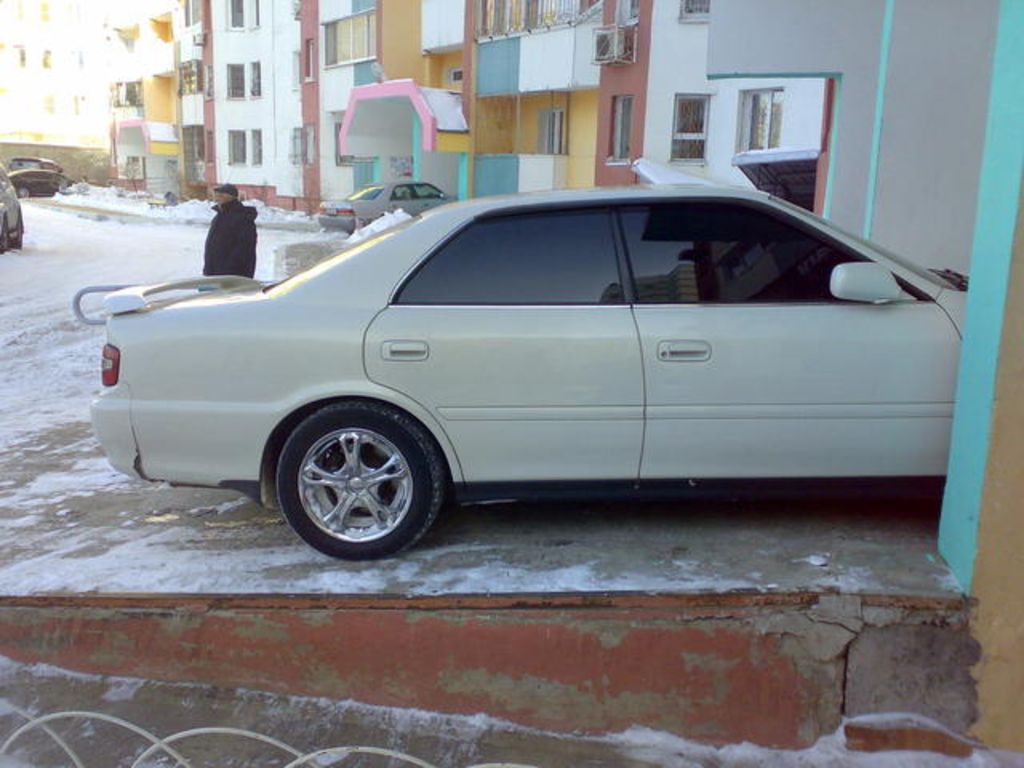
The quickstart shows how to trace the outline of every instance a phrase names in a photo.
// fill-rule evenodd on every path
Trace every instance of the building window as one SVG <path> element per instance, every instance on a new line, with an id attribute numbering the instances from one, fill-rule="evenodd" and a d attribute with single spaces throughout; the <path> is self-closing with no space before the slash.
<path id="1" fill-rule="evenodd" d="M 334 120 L 332 126 L 334 143 L 335 165 L 340 166 L 351 165 L 353 158 L 342 154 L 341 143 L 341 130 L 344 119 L 345 111 L 334 113 Z"/>
<path id="2" fill-rule="evenodd" d="M 44 96 L 43 101 L 43 107 L 44 111 L 48 114 L 55 114 L 56 110 L 55 106 L 56 102 L 55 95 L 49 94 Z"/>
<path id="3" fill-rule="evenodd" d="M 672 160 L 695 162 L 703 162 L 706 158 L 706 148 L 709 96 L 697 95 L 676 95 L 675 104 L 671 156 Z"/>
<path id="4" fill-rule="evenodd" d="M 741 126 L 738 151 L 770 149 L 780 146 L 783 110 L 783 89 L 771 89 L 769 90 L 745 91 L 741 93 Z"/>
<path id="5" fill-rule="evenodd" d="M 113 106 L 118 107 L 143 107 L 143 90 L 141 81 L 133 81 L 117 83 L 114 87 Z"/>
<path id="6" fill-rule="evenodd" d="M 182 139 L 184 158 L 186 162 L 191 163 L 203 162 L 205 159 L 203 128 L 201 125 L 192 125 L 190 126 L 183 126 L 182 133 Z"/>
<path id="7" fill-rule="evenodd" d="M 298 50 L 293 53 L 292 64 L 292 81 L 293 89 L 298 88 L 301 83 L 301 54 Z"/>
<path id="8" fill-rule="evenodd" d="M 301 165 L 303 162 L 303 155 L 305 144 L 303 129 L 302 127 L 295 127 L 292 132 L 291 143 L 289 155 L 290 162 L 294 165 Z"/>
<path id="9" fill-rule="evenodd" d="M 19 68 L 27 68 L 27 50 L 23 47 L 19 47 L 18 51 L 19 55 Z"/>
<path id="10" fill-rule="evenodd" d="M 127 156 L 125 159 L 123 177 L 128 180 L 136 181 L 145 179 L 146 174 L 145 165 L 145 158 L 138 156 Z"/>
<path id="11" fill-rule="evenodd" d="M 186 95 L 199 94 L 203 92 L 203 67 L 201 61 L 197 60 L 191 60 L 182 63 L 179 67 L 179 87 L 181 95 Z"/>
<path id="12" fill-rule="evenodd" d="M 244 10 L 245 0 L 229 0 L 230 5 L 229 12 L 229 26 L 234 29 L 244 28 Z"/>
<path id="13" fill-rule="evenodd" d="M 634 22 L 639 19 L 640 11 L 640 0 L 618 0 L 618 19 L 620 24 L 625 24 Z"/>
<path id="14" fill-rule="evenodd" d="M 253 97 L 258 98 L 262 96 L 261 73 L 261 62 L 252 62 L 250 65 L 250 95 Z"/>
<path id="15" fill-rule="evenodd" d="M 710 5 L 710 0 L 680 0 L 680 21 L 685 22 L 707 22 L 709 19 Z"/>
<path id="16" fill-rule="evenodd" d="M 229 154 L 228 163 L 231 165 L 244 165 L 246 161 L 246 132 L 243 130 L 228 130 L 228 137 Z"/>
<path id="17" fill-rule="evenodd" d="M 205 65 L 205 99 L 213 99 L 215 91 L 214 88 L 214 68 L 212 64 Z"/>
<path id="18" fill-rule="evenodd" d="M 41 21 L 46 22 L 50 22 L 50 3 L 44 0 L 40 4 L 40 17 Z"/>
<path id="19" fill-rule="evenodd" d="M 629 161 L 630 155 L 631 125 L 633 96 L 615 96 L 612 102 L 612 131 L 610 153 L 610 159 L 617 161 Z"/>
<path id="20" fill-rule="evenodd" d="M 558 108 L 556 109 L 543 109 L 538 112 L 538 138 L 537 153 L 542 154 L 565 154 L 565 109 Z"/>
<path id="21" fill-rule="evenodd" d="M 253 0 L 253 27 L 260 27 L 261 23 L 261 13 L 260 0 Z"/>
<path id="22" fill-rule="evenodd" d="M 42 61 L 42 67 L 45 69 L 52 69 L 52 52 L 48 50 L 43 52 Z"/>
<path id="23" fill-rule="evenodd" d="M 215 140 L 214 131 L 207 129 L 206 134 L 205 157 L 206 161 L 211 163 L 215 161 Z"/>
<path id="24" fill-rule="evenodd" d="M 252 166 L 261 166 L 263 161 L 262 130 L 255 129 L 251 131 L 252 153 Z"/>
<path id="25" fill-rule="evenodd" d="M 371 12 L 345 18 L 325 25 L 325 65 L 328 66 L 371 58 L 376 55 L 376 14 Z"/>
<path id="26" fill-rule="evenodd" d="M 185 21 L 185 26 L 189 27 L 201 22 L 201 0 L 186 0 L 184 5 Z"/>
<path id="27" fill-rule="evenodd" d="M 245 98 L 245 66 L 240 64 L 229 64 L 227 67 L 227 78 L 228 82 L 227 93 L 227 98 L 232 99 L 238 99 Z"/>
<path id="28" fill-rule="evenodd" d="M 315 42 L 313 38 L 306 38 L 304 48 L 305 57 L 303 75 L 306 82 L 315 80 L 316 67 Z"/>
<path id="29" fill-rule="evenodd" d="M 304 125 L 304 132 L 305 136 L 303 162 L 306 165 L 312 165 L 316 163 L 317 154 L 316 149 L 316 134 L 315 125 L 311 124 Z"/>

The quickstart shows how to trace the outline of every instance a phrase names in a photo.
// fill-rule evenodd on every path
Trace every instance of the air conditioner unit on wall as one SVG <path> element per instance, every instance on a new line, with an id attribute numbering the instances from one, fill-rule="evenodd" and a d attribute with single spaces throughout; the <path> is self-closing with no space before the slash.
<path id="1" fill-rule="evenodd" d="M 622 25 L 596 28 L 594 32 L 594 46 L 593 63 L 603 65 L 629 64 L 635 62 L 636 53 L 637 25 Z"/>
<path id="2" fill-rule="evenodd" d="M 193 34 L 193 38 L 192 41 L 194 46 L 201 47 L 205 45 L 206 40 L 206 36 L 204 32 L 198 32 Z"/>

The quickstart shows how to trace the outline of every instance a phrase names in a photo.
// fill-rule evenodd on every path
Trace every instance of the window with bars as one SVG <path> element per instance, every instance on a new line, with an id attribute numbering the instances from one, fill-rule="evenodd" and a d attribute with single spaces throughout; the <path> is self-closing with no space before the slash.
<path id="1" fill-rule="evenodd" d="M 245 69 L 244 65 L 234 64 L 227 64 L 227 98 L 232 99 L 238 99 L 245 98 Z"/>
<path id="2" fill-rule="evenodd" d="M 182 139 L 184 158 L 187 163 L 196 163 L 205 161 L 204 130 L 202 125 L 193 125 L 191 126 L 183 126 L 182 131 Z"/>
<path id="3" fill-rule="evenodd" d="M 376 13 L 370 12 L 353 16 L 326 24 L 324 28 L 325 56 L 325 65 L 328 66 L 371 58 L 376 55 Z"/>
<path id="4" fill-rule="evenodd" d="M 252 62 L 250 65 L 250 95 L 253 97 L 258 98 L 262 96 L 261 72 L 261 62 Z"/>
<path id="5" fill-rule="evenodd" d="M 709 96 L 676 94 L 675 102 L 671 157 L 675 161 L 702 163 L 706 158 L 706 150 Z"/>
<path id="6" fill-rule="evenodd" d="M 612 104 L 612 129 L 610 153 L 610 159 L 616 161 L 626 161 L 630 160 L 633 96 L 614 96 Z"/>
<path id="7" fill-rule="evenodd" d="M 215 94 L 214 83 L 214 68 L 212 64 L 205 65 L 205 99 L 213 99 Z"/>
<path id="8" fill-rule="evenodd" d="M 551 154 L 558 155 L 566 153 L 565 138 L 565 110 L 560 108 L 539 110 L 538 115 L 538 138 L 537 153 L 542 154 Z"/>
<path id="9" fill-rule="evenodd" d="M 301 165 L 303 162 L 303 156 L 305 144 L 304 132 L 302 127 L 295 127 L 292 131 L 289 159 L 293 165 Z"/>
<path id="10" fill-rule="evenodd" d="M 228 163 L 231 165 L 244 165 L 246 161 L 246 132 L 243 130 L 228 130 L 228 148 L 229 152 Z"/>
<path id="11" fill-rule="evenodd" d="M 251 164 L 254 166 L 261 166 L 263 161 L 263 154 L 262 131 L 263 130 L 255 129 L 251 131 L 252 155 L 252 160 Z"/>
<path id="12" fill-rule="evenodd" d="M 179 91 L 183 95 L 199 94 L 203 92 L 203 66 L 200 60 L 192 60 L 183 62 L 179 67 Z"/>
<path id="13" fill-rule="evenodd" d="M 214 131 L 210 130 L 206 130 L 206 144 L 205 157 L 208 162 L 215 162 L 215 138 Z"/>
<path id="14" fill-rule="evenodd" d="M 738 151 L 760 150 L 780 147 L 783 112 L 783 89 L 766 89 L 764 90 L 745 91 L 740 94 L 741 102 L 741 124 Z"/>
<path id="15" fill-rule="evenodd" d="M 710 4 L 710 0 L 680 0 L 680 21 L 687 22 L 705 22 L 709 20 Z"/>

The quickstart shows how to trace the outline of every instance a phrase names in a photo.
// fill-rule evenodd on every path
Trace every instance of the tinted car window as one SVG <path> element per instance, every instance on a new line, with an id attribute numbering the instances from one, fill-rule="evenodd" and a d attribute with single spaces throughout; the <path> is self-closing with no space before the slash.
<path id="1" fill-rule="evenodd" d="M 418 184 L 413 187 L 417 198 L 422 199 L 437 199 L 442 196 L 442 192 L 434 186 L 427 184 Z"/>
<path id="2" fill-rule="evenodd" d="M 408 185 L 399 185 L 394 188 L 391 197 L 392 200 L 410 200 L 413 198 L 412 187 Z"/>
<path id="3" fill-rule="evenodd" d="M 833 301 L 829 286 L 832 269 L 838 264 L 861 259 L 813 237 L 797 227 L 757 210 L 736 204 L 695 202 L 624 208 L 621 212 L 639 303 L 718 302 L 816 302 Z"/>
<path id="4" fill-rule="evenodd" d="M 375 186 L 373 187 L 369 187 L 358 190 L 344 199 L 349 201 L 368 200 L 373 200 L 379 197 L 384 188 L 383 186 Z"/>
<path id="5" fill-rule="evenodd" d="M 610 216 L 608 210 L 597 209 L 585 211 L 547 212 L 480 220 L 473 223 L 431 256 L 402 289 L 397 302 L 404 304 L 589 304 L 622 303 L 623 297 L 613 242 Z"/>

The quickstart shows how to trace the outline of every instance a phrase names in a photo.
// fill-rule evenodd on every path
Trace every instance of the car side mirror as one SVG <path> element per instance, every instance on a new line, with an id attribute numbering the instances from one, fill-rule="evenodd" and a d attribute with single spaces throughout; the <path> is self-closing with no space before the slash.
<path id="1" fill-rule="evenodd" d="M 833 269 L 830 278 L 830 291 L 835 298 L 842 300 L 880 304 L 897 300 L 903 296 L 903 291 L 889 270 L 879 264 L 868 262 L 840 264 Z"/>

